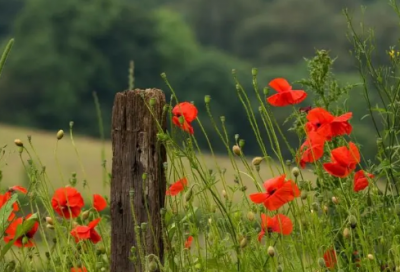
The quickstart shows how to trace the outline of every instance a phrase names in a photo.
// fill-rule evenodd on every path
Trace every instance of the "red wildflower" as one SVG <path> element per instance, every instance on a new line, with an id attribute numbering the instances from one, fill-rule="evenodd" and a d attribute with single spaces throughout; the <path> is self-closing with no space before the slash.
<path id="1" fill-rule="evenodd" d="M 80 267 L 82 268 L 71 268 L 70 272 L 88 272 L 88 270 L 84 267 Z"/>
<path id="2" fill-rule="evenodd" d="M 94 194 L 93 197 L 93 205 L 95 209 L 99 212 L 103 210 L 107 207 L 107 203 L 105 199 L 100 195 L 98 194 Z"/>
<path id="3" fill-rule="evenodd" d="M 324 163 L 323 168 L 329 173 L 334 176 L 339 177 L 347 177 L 356 167 L 356 166 L 360 161 L 360 156 L 359 151 L 357 147 L 353 142 L 349 142 L 350 150 L 348 147 L 344 146 L 332 150 L 331 154 L 331 158 L 332 162 L 330 163 Z"/>
<path id="4" fill-rule="evenodd" d="M 31 240 L 37 231 L 39 226 L 39 222 L 35 222 L 31 229 L 28 231 L 14 242 L 14 245 L 18 247 L 33 247 L 35 243 Z M 20 217 L 12 222 L 7 228 L 5 232 L 4 241 L 8 242 L 12 241 L 15 237 L 17 233 L 17 229 L 19 225 L 22 225 L 24 221 L 24 217 Z M 31 214 L 28 214 L 25 218 L 25 219 L 29 219 L 31 216 Z"/>
<path id="5" fill-rule="evenodd" d="M 52 206 L 56 213 L 68 219 L 71 218 L 76 218 L 80 213 L 84 205 L 84 201 L 81 195 L 75 188 L 70 187 L 61 188 L 56 190 L 53 197 L 51 202 Z"/>
<path id="6" fill-rule="evenodd" d="M 258 236 L 258 240 L 261 241 L 267 230 L 269 233 L 274 232 L 275 232 L 279 233 L 283 235 L 288 235 L 292 232 L 293 228 L 293 226 L 292 222 L 289 218 L 282 214 L 275 215 L 275 216 L 271 218 L 264 214 L 261 214 L 261 231 Z"/>
<path id="7" fill-rule="evenodd" d="M 191 126 L 191 122 L 195 120 L 197 117 L 198 111 L 196 107 L 192 104 L 188 102 L 182 102 L 175 106 L 172 111 L 173 116 L 172 121 L 175 125 L 188 132 L 193 135 L 193 127 Z M 183 123 L 179 120 L 182 115 L 183 119 Z"/>
<path id="8" fill-rule="evenodd" d="M 372 178 L 375 176 L 372 174 L 366 173 L 362 170 L 360 170 L 356 172 L 354 176 L 354 183 L 353 190 L 356 192 L 360 191 L 364 189 L 369 185 L 367 177 Z"/>
<path id="9" fill-rule="evenodd" d="M 279 107 L 301 103 L 307 96 L 306 92 L 302 90 L 292 90 L 292 86 L 285 79 L 281 78 L 275 78 L 269 83 L 270 87 L 274 89 L 277 93 L 267 98 L 267 100 L 271 105 Z"/>
<path id="10" fill-rule="evenodd" d="M 97 218 L 89 223 L 88 226 L 78 226 L 71 230 L 71 235 L 74 237 L 76 242 L 78 242 L 81 240 L 90 240 L 95 244 L 101 241 L 101 237 L 94 228 L 95 228 L 101 219 L 102 218 Z"/>
<path id="11" fill-rule="evenodd" d="M 190 235 L 185 242 L 184 244 L 184 248 L 190 249 L 193 239 L 192 235 L 191 237 Z"/>
<path id="12" fill-rule="evenodd" d="M 26 193 L 27 191 L 24 187 L 20 186 L 14 186 L 10 188 L 9 189 L 6 193 L 5 192 L 2 196 L 0 193 L 0 208 L 6 204 L 11 198 L 13 192 L 15 191 L 19 191 L 23 193 Z M 16 212 L 20 209 L 16 201 L 14 204 L 13 202 L 13 211 L 10 215 L 8 219 L 8 221 L 12 221 L 15 217 L 15 213 L 13 213 Z"/>
<path id="13" fill-rule="evenodd" d="M 297 186 L 294 182 L 290 180 L 285 182 L 286 175 L 284 174 L 278 177 L 270 179 L 264 182 L 264 187 L 266 191 L 265 193 L 256 193 L 249 196 L 253 202 L 258 204 L 263 203 L 265 207 L 269 210 L 273 211 L 278 209 L 286 203 L 292 200 L 300 195 L 300 192 Z"/>
<path id="14" fill-rule="evenodd" d="M 18 191 L 24 194 L 26 194 L 28 192 L 27 189 L 21 186 L 20 186 L 16 185 L 18 186 L 13 186 L 8 189 L 9 193 L 10 192 Z"/>
<path id="15" fill-rule="evenodd" d="M 186 178 L 182 178 L 170 186 L 170 188 L 166 191 L 166 195 L 169 195 L 174 196 L 183 191 L 185 187 L 186 187 L 188 182 Z"/>
<path id="16" fill-rule="evenodd" d="M 348 120 L 352 117 L 352 113 L 350 112 L 337 117 L 334 116 L 323 108 L 314 108 L 308 112 L 307 117 L 306 117 L 309 122 L 306 123 L 306 131 L 317 131 L 324 136 L 329 140 L 333 137 L 351 133 L 353 127 L 349 124 Z"/>
<path id="17" fill-rule="evenodd" d="M 332 248 L 330 249 L 328 249 L 324 254 L 323 259 L 324 257 L 326 267 L 330 269 L 334 269 L 337 263 L 337 258 L 335 250 Z"/>
<path id="18" fill-rule="evenodd" d="M 314 131 L 313 131 L 309 133 L 308 132 L 308 136 L 306 140 L 302 145 L 299 150 L 301 155 L 301 157 L 299 161 L 300 166 L 303 168 L 305 167 L 306 163 L 312 163 L 319 159 L 323 156 L 324 151 L 325 137 Z"/>

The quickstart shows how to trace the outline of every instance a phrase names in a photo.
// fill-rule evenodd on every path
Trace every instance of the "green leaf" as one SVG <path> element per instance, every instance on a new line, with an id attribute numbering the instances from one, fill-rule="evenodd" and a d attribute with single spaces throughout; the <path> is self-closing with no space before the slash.
<path id="1" fill-rule="evenodd" d="M 1 207 L 0 212 L 0 233 L 4 233 L 5 230 L 8 225 L 8 219 L 11 214 L 13 210 L 13 204 L 17 201 L 18 195 L 16 194 L 12 194 L 10 199 L 6 202 L 6 204 Z"/>
<path id="2" fill-rule="evenodd" d="M 11 39 L 8 43 L 0 59 L 0 75 L 1 77 L 1 73 L 6 61 L 9 54 L 11 50 L 14 43 L 14 39 Z"/>
<path id="3" fill-rule="evenodd" d="M 28 219 L 24 220 L 22 224 L 17 227 L 17 230 L 14 239 L 6 244 L 3 248 L 0 255 L 0 260 L 2 260 L 3 259 L 5 255 L 12 246 L 16 240 L 28 232 L 33 227 L 35 223 L 39 221 L 38 215 L 35 213 L 36 214 L 32 214 Z"/>

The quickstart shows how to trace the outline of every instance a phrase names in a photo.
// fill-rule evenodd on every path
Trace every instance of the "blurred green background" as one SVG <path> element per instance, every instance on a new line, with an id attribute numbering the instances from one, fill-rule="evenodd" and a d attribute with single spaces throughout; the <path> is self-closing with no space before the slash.
<path id="1" fill-rule="evenodd" d="M 354 58 L 350 53 L 351 45 L 346 35 L 347 23 L 341 9 L 348 7 L 357 22 L 362 22 L 361 4 L 368 6 L 363 20 L 374 28 L 378 51 L 374 52 L 376 60 L 383 63 L 388 61 L 387 49 L 396 43 L 399 32 L 397 15 L 391 8 L 388 1 L 378 0 L 198 0 L 71 0 L 65 1 L 43 0 L 0 0 L 0 49 L 4 47 L 9 38 L 14 37 L 16 42 L 0 81 L 0 123 L 51 130 L 68 129 L 69 121 L 74 120 L 76 133 L 98 137 L 99 132 L 92 92 L 97 92 L 103 114 L 106 136 L 110 136 L 110 115 L 115 93 L 127 89 L 129 61 L 135 60 L 135 87 L 142 88 L 156 87 L 165 90 L 168 101 L 171 94 L 160 77 L 160 73 L 166 73 L 180 100 L 193 101 L 198 106 L 201 119 L 205 117 L 204 95 L 211 95 L 213 117 L 226 116 L 227 129 L 233 140 L 236 133 L 246 140 L 246 154 L 258 154 L 258 147 L 235 89 L 231 68 L 236 69 L 240 79 L 252 98 L 251 67 L 259 68 L 259 81 L 261 89 L 274 77 L 284 77 L 292 82 L 307 77 L 307 65 L 303 58 L 312 58 L 316 49 L 330 50 L 331 57 L 337 57 L 333 71 L 343 83 L 360 83 Z M 355 115 L 352 122 L 356 139 L 370 148 L 363 149 L 364 156 L 371 157 L 375 154 L 375 133 L 368 118 L 360 120 L 367 112 L 365 101 L 360 98 L 361 90 L 354 88 L 346 105 Z M 281 108 L 273 110 L 280 124 L 288 117 L 292 109 Z M 223 151 L 223 147 L 215 133 L 210 133 L 211 140 L 217 151 Z M 287 132 L 288 139 L 297 147 L 298 141 L 293 133 Z M 309 105 L 312 101 L 308 98 L 302 105 Z M 206 128 L 211 131 L 211 124 L 205 121 Z M 290 156 L 285 150 L 285 155 L 289 160 Z M 377 99 L 373 92 L 372 98 Z"/>

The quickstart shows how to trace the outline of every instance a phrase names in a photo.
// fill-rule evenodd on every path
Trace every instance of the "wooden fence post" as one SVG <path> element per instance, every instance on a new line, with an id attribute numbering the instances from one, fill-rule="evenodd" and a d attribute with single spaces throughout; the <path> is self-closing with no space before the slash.
<path id="1" fill-rule="evenodd" d="M 164 205 L 166 186 L 163 164 L 166 160 L 166 152 L 164 146 L 157 145 L 157 135 L 158 131 L 155 119 L 156 118 L 165 132 L 166 126 L 166 120 L 162 113 L 165 102 L 165 96 L 161 90 L 155 89 L 141 90 L 137 89 L 116 94 L 112 114 L 112 147 L 113 153 L 112 168 L 111 191 L 111 272 L 132 272 L 144 271 L 144 267 L 141 261 L 139 248 L 143 248 L 144 255 L 153 254 L 159 257 L 162 262 L 163 250 L 162 230 L 160 210 Z M 155 103 L 152 109 L 154 117 L 147 106 L 152 97 Z M 136 231 L 140 231 L 140 244 L 138 244 Z M 147 223 L 147 227 L 139 229 L 143 222 Z M 131 206 L 133 206 L 135 218 L 132 213 Z M 129 260 L 132 257 L 136 257 L 136 261 Z M 134 245 L 135 251 L 130 251 Z"/>

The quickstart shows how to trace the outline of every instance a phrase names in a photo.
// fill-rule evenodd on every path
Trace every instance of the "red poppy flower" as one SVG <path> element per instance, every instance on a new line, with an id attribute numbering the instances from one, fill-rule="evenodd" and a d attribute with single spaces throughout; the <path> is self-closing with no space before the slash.
<path id="1" fill-rule="evenodd" d="M 337 117 L 334 116 L 323 108 L 314 108 L 308 112 L 307 117 L 306 117 L 309 122 L 306 123 L 306 131 L 317 131 L 324 136 L 329 140 L 333 137 L 351 133 L 353 127 L 349 124 L 348 120 L 352 117 L 352 113 L 350 112 Z"/>
<path id="2" fill-rule="evenodd" d="M 329 173 L 334 176 L 339 177 L 347 177 L 356 167 L 356 166 L 360 161 L 360 156 L 359 151 L 357 147 L 353 142 L 349 142 L 350 150 L 345 146 L 340 147 L 332 150 L 331 154 L 331 158 L 332 162 L 330 163 L 324 163 L 323 168 Z"/>
<path id="3" fill-rule="evenodd" d="M 288 235 L 292 232 L 293 228 L 293 226 L 292 222 L 289 218 L 282 214 L 278 214 L 271 218 L 264 214 L 261 214 L 261 231 L 258 236 L 258 240 L 261 241 L 267 230 L 269 233 L 274 232 L 279 233 L 283 235 Z"/>
<path id="4" fill-rule="evenodd" d="M 263 203 L 265 207 L 269 210 L 273 211 L 278 209 L 286 203 L 292 200 L 300 195 L 300 192 L 297 186 L 294 182 L 290 180 L 285 182 L 286 175 L 284 174 L 278 177 L 270 179 L 264 182 L 264 187 L 266 191 L 265 193 L 256 193 L 249 196 L 252 202 L 259 204 Z"/>
<path id="5" fill-rule="evenodd" d="M 306 163 L 312 163 L 319 159 L 323 156 L 324 151 L 325 137 L 314 131 L 308 133 L 308 136 L 306 140 L 299 149 L 301 157 L 299 161 L 300 167 L 305 168 Z"/>
<path id="6" fill-rule="evenodd" d="M 356 172 L 354 176 L 354 183 L 353 190 L 356 192 L 360 191 L 364 189 L 369 185 L 367 175 L 369 178 L 373 178 L 375 176 L 372 174 L 366 173 L 362 170 L 360 170 Z"/>
<path id="7" fill-rule="evenodd" d="M 61 188 L 56 190 L 52 198 L 51 204 L 56 213 L 68 219 L 71 218 L 75 218 L 80 215 L 81 210 L 84 206 L 84 201 L 81 195 L 75 188 L 70 187 Z"/>
<path id="8" fill-rule="evenodd" d="M 95 209 L 99 212 L 103 210 L 107 207 L 107 203 L 105 199 L 100 195 L 98 194 L 94 194 L 93 197 L 93 205 Z"/>
<path id="9" fill-rule="evenodd" d="M 175 106 L 172 111 L 173 116 L 172 121 L 175 125 L 179 127 L 183 130 L 188 132 L 193 135 L 193 127 L 191 126 L 191 122 L 195 120 L 197 117 L 198 111 L 196 107 L 192 104 L 188 102 L 182 102 Z M 183 123 L 181 123 L 180 119 L 181 115 L 183 118 Z"/>
<path id="10" fill-rule="evenodd" d="M 78 226 L 71 230 L 71 235 L 74 237 L 76 242 L 78 242 L 81 240 L 90 240 L 95 244 L 101 241 L 101 237 L 94 228 L 95 228 L 101 219 L 102 218 L 97 218 L 89 223 L 88 226 Z"/>
<path id="11" fill-rule="evenodd" d="M 185 242 L 184 244 L 184 248 L 190 249 L 193 239 L 192 235 L 191 237 L 190 235 Z"/>
<path id="12" fill-rule="evenodd" d="M 335 250 L 332 248 L 330 249 L 328 249 L 324 254 L 323 259 L 324 257 L 326 267 L 330 269 L 334 269 L 337 263 L 337 258 Z"/>
<path id="13" fill-rule="evenodd" d="M 39 226 L 39 222 L 35 222 L 31 229 L 28 231 L 14 242 L 14 245 L 18 247 L 32 247 L 36 244 L 31 240 L 37 231 Z M 8 242 L 12 241 L 17 233 L 17 229 L 19 225 L 22 225 L 24 221 L 24 217 L 20 217 L 12 222 L 7 228 L 5 232 L 4 241 Z M 31 214 L 28 214 L 25 218 L 25 219 L 29 219 L 31 216 Z"/>
<path id="14" fill-rule="evenodd" d="M 71 268 L 70 272 L 88 272 L 88 270 L 84 267 L 80 267 L 82 268 Z"/>
<path id="15" fill-rule="evenodd" d="M 277 93 L 267 98 L 267 100 L 271 105 L 279 107 L 301 103 L 307 96 L 306 92 L 302 90 L 292 90 L 292 86 L 288 83 L 286 79 L 280 78 L 276 78 L 269 83 L 270 87 L 274 89 Z"/>
<path id="16" fill-rule="evenodd" d="M 26 194 L 27 190 L 24 187 L 20 186 L 14 186 L 10 188 L 9 189 L 6 193 L 5 192 L 2 196 L 0 193 L 0 208 L 8 202 L 11 198 L 13 192 L 15 191 L 19 191 L 25 194 Z M 20 209 L 16 201 L 14 204 L 13 202 L 13 211 L 9 216 L 8 221 L 12 221 L 15 217 L 15 213 L 14 212 L 16 212 Z"/>
<path id="17" fill-rule="evenodd" d="M 186 187 L 188 182 L 186 178 L 182 178 L 170 186 L 170 188 L 166 191 L 166 195 L 169 195 L 174 196 L 183 191 L 185 187 Z"/>

